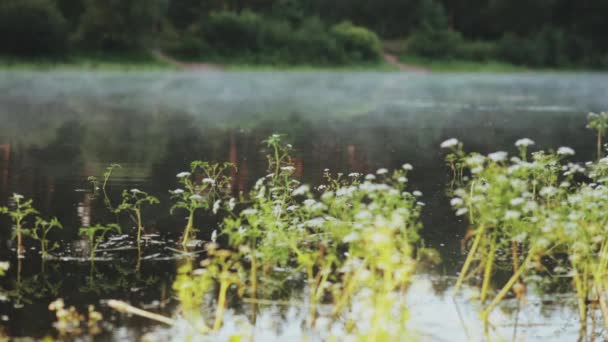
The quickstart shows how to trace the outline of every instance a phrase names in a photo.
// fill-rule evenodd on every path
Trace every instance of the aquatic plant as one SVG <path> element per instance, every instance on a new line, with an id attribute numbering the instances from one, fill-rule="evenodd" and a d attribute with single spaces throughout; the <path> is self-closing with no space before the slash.
<path id="1" fill-rule="evenodd" d="M 250 261 L 249 286 L 251 294 L 255 297 L 258 279 L 255 275 L 257 267 L 267 270 L 298 265 L 294 271 L 303 273 L 306 279 L 310 327 L 315 325 L 318 304 L 329 296 L 333 298 L 333 319 L 345 314 L 354 315 L 361 313 L 347 310 L 354 301 L 361 302 L 363 297 L 370 300 L 375 317 L 370 329 L 359 331 L 358 335 L 371 338 L 394 337 L 403 332 L 407 314 L 405 302 L 395 300 L 397 293 L 405 291 L 416 264 L 413 245 L 418 241 L 419 213 L 423 205 L 414 194 L 406 191 L 407 174 L 413 167 L 406 163 L 403 168 L 392 172 L 384 168 L 364 177 L 354 172 L 345 177 L 341 173 L 333 178 L 328 169 L 324 175 L 326 183 L 316 188 L 316 195 L 311 186 L 300 183 L 293 178 L 293 167 L 286 165 L 291 159 L 281 148 L 292 149 L 280 141 L 280 136 L 274 135 L 266 142 L 274 153 L 269 154 L 269 168 L 272 173 L 258 181 L 250 195 L 250 206 L 241 211 L 238 216 L 225 218 L 221 233 L 228 235 L 231 246 L 245 250 L 246 260 Z M 389 331 L 385 330 L 388 316 L 396 318 L 392 322 L 401 328 Z M 263 282 L 269 277 L 260 278 Z"/>
<path id="2" fill-rule="evenodd" d="M 106 168 L 102 176 L 104 180 L 100 183 L 96 176 L 92 176 L 88 177 L 88 181 L 92 183 L 93 189 L 93 193 L 97 194 L 100 189 L 103 195 L 103 201 L 109 211 L 114 212 L 116 210 L 113 205 L 110 198 L 107 193 L 107 186 L 110 179 L 115 170 L 116 169 L 121 168 L 121 164 L 112 164 Z"/>
<path id="3" fill-rule="evenodd" d="M 122 191 L 122 201 L 114 211 L 118 214 L 124 212 L 129 213 L 129 216 L 137 228 L 137 244 L 140 245 L 141 241 L 141 236 L 144 229 L 142 221 L 142 205 L 147 204 L 152 205 L 160 203 L 157 197 L 152 196 L 145 192 L 137 189 L 132 189 Z"/>
<path id="4" fill-rule="evenodd" d="M 532 153 L 528 162 L 527 148 L 535 143 L 529 139 L 520 139 L 515 144 L 519 151 L 519 156 L 508 158 L 507 152 L 496 152 L 485 156 L 473 153 L 461 157 L 461 163 L 466 166 L 467 176 L 457 183 L 461 186 L 452 192 L 451 203 L 458 216 L 468 214 L 469 223 L 472 227 L 465 238 L 470 247 L 454 289 L 456 295 L 464 282 L 477 274 L 481 278 L 480 301 L 485 302 L 491 295 L 490 283 L 494 277 L 498 253 L 508 251 L 512 265 L 511 276 L 482 311 L 482 317 L 485 321 L 494 308 L 512 291 L 520 298 L 524 295 L 527 283 L 547 282 L 564 277 L 571 277 L 578 304 L 580 319 L 584 332 L 588 314 L 588 302 L 597 301 L 608 328 L 608 305 L 606 301 L 608 280 L 605 275 L 608 268 L 608 234 L 605 229 L 608 206 L 608 161 L 605 157 L 595 162 L 588 162 L 583 165 L 566 161 L 575 151 L 568 147 L 560 147 L 554 152 L 539 151 Z"/>
<path id="5" fill-rule="evenodd" d="M 121 229 L 119 225 L 113 224 L 106 225 L 98 224 L 93 226 L 80 228 L 79 233 L 82 236 L 86 237 L 89 243 L 89 258 L 92 264 L 94 262 L 97 249 L 100 244 L 104 241 L 107 234 L 116 233 L 121 233 Z"/>
<path id="6" fill-rule="evenodd" d="M 17 238 L 17 253 L 19 258 L 24 258 L 25 250 L 23 244 L 23 240 L 25 219 L 30 216 L 37 215 L 38 211 L 32 207 L 33 200 L 24 200 L 24 196 L 16 193 L 14 193 L 11 198 L 13 202 L 14 208 L 0 207 L 0 214 L 8 214 L 14 224 L 13 233 L 13 238 Z"/>
<path id="7" fill-rule="evenodd" d="M 598 114 L 596 113 L 588 113 L 588 119 L 587 128 L 595 130 L 597 133 L 597 156 L 598 160 L 602 158 L 602 146 L 603 138 L 608 132 L 608 112 L 602 112 Z"/>
<path id="8" fill-rule="evenodd" d="M 221 205 L 229 198 L 230 190 L 230 178 L 227 174 L 230 170 L 236 169 L 232 163 L 212 163 L 200 161 L 193 161 L 190 166 L 190 171 L 179 172 L 176 176 L 182 187 L 171 191 L 172 198 L 175 202 L 171 209 L 171 214 L 177 209 L 187 210 L 188 218 L 186 226 L 184 230 L 182 241 L 182 246 L 187 246 L 190 239 L 195 230 L 194 225 L 194 218 L 195 212 L 199 209 L 210 210 L 215 214 L 221 209 Z"/>
<path id="9" fill-rule="evenodd" d="M 531 162 L 527 162 L 527 147 L 534 143 L 527 138 L 515 142 L 521 156 L 509 159 L 506 152 L 495 152 L 484 156 L 476 153 L 472 153 L 461 158 L 461 163 L 469 170 L 470 177 L 460 183 L 461 187 L 454 190 L 451 202 L 458 216 L 468 214 L 469 222 L 472 228 L 467 235 L 467 240 L 472 239 L 472 243 L 454 288 L 454 294 L 458 292 L 464 280 L 468 279 L 475 275 L 480 275 L 482 279 L 480 301 L 485 302 L 489 295 L 491 283 L 498 251 L 510 250 L 513 275 L 484 311 L 484 318 L 495 306 L 516 284 L 522 285 L 520 277 L 552 249 L 539 221 L 544 209 L 558 206 L 573 176 L 574 171 L 562 176 L 562 162 L 571 152 L 569 148 L 560 148 L 557 152 L 549 153 L 541 151 L 533 153 Z M 474 264 L 478 266 L 471 270 Z"/>
<path id="10" fill-rule="evenodd" d="M 63 227 L 56 217 L 51 218 L 49 221 L 45 220 L 40 217 L 36 217 L 36 219 L 34 227 L 29 234 L 32 238 L 40 242 L 41 250 L 41 255 L 43 259 L 47 258 L 49 252 L 59 247 L 58 243 L 56 243 L 49 249 L 49 242 L 47 236 L 50 231 L 54 229 L 63 229 Z"/>

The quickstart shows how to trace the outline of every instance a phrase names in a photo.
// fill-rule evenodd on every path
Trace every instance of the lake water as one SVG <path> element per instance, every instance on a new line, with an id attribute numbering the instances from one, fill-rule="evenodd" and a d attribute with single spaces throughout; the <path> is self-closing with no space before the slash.
<path id="1" fill-rule="evenodd" d="M 416 74 L 377 72 L 139 72 L 135 73 L 63 71 L 41 72 L 0 72 L 0 205 L 6 205 L 11 193 L 17 192 L 34 199 L 34 204 L 44 215 L 57 216 L 65 228 L 51 238 L 68 242 L 57 260 L 41 263 L 38 257 L 27 257 L 18 273 L 8 219 L 0 218 L 0 260 L 11 260 L 10 274 L 0 280 L 0 324 L 10 336 L 42 336 L 53 331 L 54 315 L 46 308 L 53 299 L 61 297 L 84 312 L 88 303 L 98 306 L 113 328 L 105 338 L 131 340 L 152 331 L 161 339 L 180 334 L 142 319 L 117 315 L 104 305 L 103 299 L 117 298 L 171 316 L 177 303 L 170 296 L 178 261 L 173 250 L 185 220 L 169 214 L 168 190 L 177 187 L 175 174 L 186 169 L 191 160 L 230 161 L 236 163 L 239 171 L 234 176 L 233 189 L 246 191 L 260 177 L 266 174 L 266 161 L 261 141 L 272 133 L 285 133 L 295 148 L 296 173 L 304 182 L 319 183 L 325 167 L 335 172 L 373 172 L 380 167 L 397 168 L 407 161 L 415 166 L 410 178 L 410 189 L 423 191 L 423 237 L 427 246 L 438 249 L 443 261 L 440 265 L 421 271 L 410 292 L 411 327 L 422 340 L 439 341 L 481 340 L 483 330 L 474 304 L 464 296 L 452 300 L 450 288 L 464 258 L 459 247 L 467 225 L 456 219 L 444 194 L 449 178 L 439 144 L 452 136 L 464 141 L 466 150 L 485 153 L 501 150 L 514 152 L 514 141 L 525 136 L 536 140 L 536 150 L 569 146 L 577 150 L 575 160 L 591 159 L 595 146 L 594 134 L 585 128 L 587 112 L 608 110 L 608 74 L 590 73 L 453 74 Z M 163 204 L 144 214 L 148 234 L 158 234 L 144 250 L 140 267 L 136 267 L 132 241 L 115 239 L 93 268 L 79 257 L 84 252 L 77 228 L 115 219 L 93 194 L 88 176 L 100 176 L 111 162 L 122 165 L 110 182 L 110 196 L 117 197 L 123 189 L 138 188 L 159 196 Z M 556 295 L 549 299 L 530 297 L 528 305 L 516 310 L 517 305 L 508 301 L 496 314 L 497 337 L 529 341 L 576 340 L 579 332 L 575 304 Z M 259 331 L 260 341 L 271 331 L 282 339 L 299 338 L 287 321 Z M 208 239 L 215 223 L 204 218 L 199 238 Z M 271 306 L 264 311 L 270 322 L 279 316 Z"/>

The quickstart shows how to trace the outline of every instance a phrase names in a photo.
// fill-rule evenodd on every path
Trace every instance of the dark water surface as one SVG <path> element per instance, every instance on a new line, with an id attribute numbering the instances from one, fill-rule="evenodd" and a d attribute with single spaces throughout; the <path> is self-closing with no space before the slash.
<path id="1" fill-rule="evenodd" d="M 48 260 L 43 266 L 33 250 L 18 270 L 8 219 L 0 218 L 0 260 L 12 261 L 9 274 L 0 280 L 0 324 L 10 336 L 42 336 L 53 331 L 54 316 L 46 307 L 58 296 L 85 312 L 88 304 L 95 304 L 115 327 L 105 338 L 130 340 L 157 328 L 150 321 L 113 314 L 100 300 L 115 298 L 171 315 L 176 303 L 171 300 L 171 287 L 179 261 L 172 249 L 184 226 L 184 219 L 169 214 L 168 190 L 177 187 L 176 174 L 186 169 L 191 160 L 230 161 L 238 165 L 239 172 L 234 175 L 233 189 L 245 191 L 265 172 L 266 162 L 261 141 L 271 133 L 285 133 L 295 148 L 297 175 L 306 182 L 319 184 L 323 168 L 338 172 L 373 172 L 380 167 L 397 168 L 407 161 L 415 166 L 410 178 L 410 189 L 424 192 L 423 235 L 426 244 L 439 250 L 444 263 L 422 273 L 412 292 L 425 294 L 412 296 L 413 323 L 425 340 L 459 340 L 478 333 L 466 331 L 451 308 L 450 282 L 463 261 L 459 244 L 467 226 L 455 218 L 444 194 L 448 178 L 439 144 L 452 136 L 464 141 L 466 150 L 485 153 L 500 150 L 514 152 L 514 141 L 525 136 L 536 141 L 535 149 L 569 146 L 577 150 L 576 160 L 590 159 L 594 150 L 594 135 L 585 128 L 587 112 L 608 110 L 608 74 L 569 74 L 565 73 L 412 75 L 395 73 L 289 72 L 229 72 L 221 73 L 143 72 L 0 72 L 0 205 L 6 205 L 13 191 L 34 199 L 34 206 L 47 216 L 57 216 L 66 228 L 51 237 L 64 243 L 58 260 Z M 101 175 L 110 162 L 122 165 L 110 182 L 110 195 L 117 199 L 122 189 L 137 188 L 158 195 L 162 204 L 144 213 L 146 232 L 154 235 L 143 251 L 141 265 L 137 265 L 137 254 L 130 239 L 113 241 L 93 267 L 81 259 L 87 248 L 77 235 L 79 227 L 116 220 L 94 196 L 87 177 Z M 570 324 L 576 315 L 563 305 L 531 306 L 529 314 L 541 327 L 531 325 L 526 340 L 563 339 L 576 338 L 576 322 Z M 199 237 L 207 240 L 214 227 L 213 221 L 201 216 Z M 474 307 L 464 305 L 464 319 L 474 320 Z M 478 329 L 477 323 L 465 322 L 471 330 Z M 509 339 L 512 327 L 504 328 Z M 510 318 L 508 307 L 502 314 Z"/>

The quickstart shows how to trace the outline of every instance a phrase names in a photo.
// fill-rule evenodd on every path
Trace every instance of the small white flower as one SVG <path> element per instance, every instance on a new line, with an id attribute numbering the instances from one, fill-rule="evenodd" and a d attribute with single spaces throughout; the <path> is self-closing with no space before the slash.
<path id="1" fill-rule="evenodd" d="M 400 183 L 405 183 L 409 180 L 407 178 L 402 176 L 403 177 L 399 177 L 397 181 Z"/>
<path id="2" fill-rule="evenodd" d="M 184 192 L 184 190 L 182 189 L 178 189 L 180 188 L 173 190 L 172 193 L 175 194 L 183 194 Z"/>
<path id="3" fill-rule="evenodd" d="M 381 168 L 376 171 L 376 172 L 378 175 L 382 175 L 388 173 L 388 169 L 384 168 Z"/>
<path id="4" fill-rule="evenodd" d="M 130 192 L 134 194 L 143 192 L 138 189 L 134 188 L 135 189 L 131 189 Z"/>
<path id="5" fill-rule="evenodd" d="M 549 186 L 545 187 L 544 187 L 540 190 L 539 194 L 544 197 L 549 197 L 557 193 L 558 190 L 555 187 Z"/>
<path id="6" fill-rule="evenodd" d="M 520 212 L 511 210 L 507 210 L 505 213 L 505 220 L 518 219 L 519 219 L 521 215 Z"/>
<path id="7" fill-rule="evenodd" d="M 412 192 L 413 195 L 417 197 L 420 197 L 424 194 L 420 191 L 416 190 Z"/>
<path id="8" fill-rule="evenodd" d="M 359 234 L 355 232 L 351 232 L 351 233 L 347 235 L 343 238 L 343 242 L 345 243 L 349 243 L 355 241 L 359 239 Z"/>
<path id="9" fill-rule="evenodd" d="M 317 203 L 314 199 L 306 199 L 303 203 L 304 205 L 308 207 L 312 206 Z"/>
<path id="10" fill-rule="evenodd" d="M 216 200 L 213 205 L 213 206 L 212 210 L 214 214 L 217 214 L 218 210 L 219 211 L 221 203 L 221 200 Z"/>
<path id="11" fill-rule="evenodd" d="M 457 197 L 453 197 L 450 202 L 451 206 L 455 207 L 458 206 L 462 205 L 464 202 L 461 198 Z"/>
<path id="12" fill-rule="evenodd" d="M 247 216 L 249 215 L 253 215 L 257 214 L 257 210 L 252 208 L 248 208 L 250 209 L 246 209 L 242 211 L 242 214 Z"/>
<path id="13" fill-rule="evenodd" d="M 490 153 L 488 156 L 491 160 L 497 162 L 506 160 L 508 153 L 503 151 L 496 151 L 498 152 Z"/>
<path id="14" fill-rule="evenodd" d="M 511 200 L 510 203 L 513 206 L 518 206 L 524 203 L 526 201 L 522 198 L 518 197 Z"/>
<path id="15" fill-rule="evenodd" d="M 377 179 L 376 178 L 376 176 L 372 174 L 369 174 L 365 176 L 365 179 L 369 181 Z"/>
<path id="16" fill-rule="evenodd" d="M 196 194 L 193 195 L 189 197 L 190 200 L 199 201 L 200 201 L 204 198 L 200 195 Z"/>
<path id="17" fill-rule="evenodd" d="M 290 205 L 292 206 L 288 206 L 286 209 L 286 211 L 291 212 L 295 211 L 298 207 L 297 205 Z"/>
<path id="18" fill-rule="evenodd" d="M 557 151 L 557 154 L 562 155 L 574 155 L 575 153 L 575 152 L 572 148 L 563 146 L 561 147 L 559 147 Z"/>
<path id="19" fill-rule="evenodd" d="M 280 170 L 284 171 L 289 172 L 291 173 L 295 171 L 295 167 L 291 166 L 285 166 L 280 168 L 282 169 Z"/>
<path id="20" fill-rule="evenodd" d="M 455 146 L 459 144 L 459 140 L 455 138 L 451 138 L 444 141 L 440 144 L 440 148 L 450 148 Z"/>
<path id="21" fill-rule="evenodd" d="M 526 146 L 530 146 L 535 144 L 536 143 L 532 140 L 528 138 L 523 138 L 521 139 L 520 139 L 515 142 L 515 146 L 517 147 Z"/>
<path id="22" fill-rule="evenodd" d="M 235 198 L 230 198 L 229 202 L 228 203 L 228 207 L 231 212 L 234 208 L 236 204 L 236 202 Z"/>
<path id="23" fill-rule="evenodd" d="M 406 163 L 402 165 L 402 167 L 404 170 L 409 171 L 413 170 L 413 166 L 409 163 Z"/>
<path id="24" fill-rule="evenodd" d="M 217 230 L 213 230 L 211 237 L 211 241 L 214 243 L 216 242 L 217 238 Z"/>
<path id="25" fill-rule="evenodd" d="M 360 177 L 361 175 L 360 173 L 354 172 L 352 174 L 351 172 L 348 176 L 348 177 L 355 178 Z"/>
<path id="26" fill-rule="evenodd" d="M 293 197 L 294 196 L 304 195 L 310 191 L 310 187 L 307 185 L 301 185 L 301 186 L 295 189 L 292 193 Z"/>
<path id="27" fill-rule="evenodd" d="M 192 174 L 189 172 L 181 172 L 176 175 L 177 178 L 183 178 L 188 177 Z"/>
<path id="28" fill-rule="evenodd" d="M 0 262 L 0 271 L 7 271 L 9 269 L 10 265 L 10 263 L 8 262 Z"/>
<path id="29" fill-rule="evenodd" d="M 463 208 L 458 209 L 455 214 L 457 216 L 461 216 L 467 213 L 468 211 L 468 209 L 463 207 Z"/>
<path id="30" fill-rule="evenodd" d="M 24 198 L 24 196 L 20 194 L 14 193 L 13 195 L 13 199 L 17 201 L 18 201 Z"/>
<path id="31" fill-rule="evenodd" d="M 211 184 L 211 185 L 215 184 L 215 180 L 211 178 L 204 178 L 202 181 L 203 184 Z"/>

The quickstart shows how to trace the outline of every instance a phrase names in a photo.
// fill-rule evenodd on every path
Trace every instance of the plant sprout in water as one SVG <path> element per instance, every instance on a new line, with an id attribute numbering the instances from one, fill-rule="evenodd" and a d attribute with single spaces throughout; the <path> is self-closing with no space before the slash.
<path id="1" fill-rule="evenodd" d="M 142 221 L 142 207 L 145 203 L 151 205 L 160 203 L 157 198 L 137 189 L 132 189 L 128 191 L 124 190 L 122 194 L 122 201 L 114 211 L 118 214 L 124 212 L 128 212 L 129 216 L 136 226 L 137 232 L 137 244 L 140 245 L 141 241 L 141 236 L 144 229 Z"/>
<path id="2" fill-rule="evenodd" d="M 32 200 L 24 200 L 24 196 L 16 193 L 11 196 L 15 208 L 0 207 L 0 213 L 7 214 L 11 219 L 14 225 L 13 232 L 13 238 L 17 238 L 17 253 L 19 258 L 24 258 L 25 250 L 23 244 L 23 237 L 25 228 L 24 225 L 26 224 L 25 219 L 30 216 L 37 215 L 38 211 L 32 207 Z"/>
<path id="3" fill-rule="evenodd" d="M 57 218 L 53 217 L 48 221 L 41 218 L 37 216 L 34 227 L 29 234 L 32 238 L 40 242 L 42 259 L 48 258 L 48 253 L 55 249 L 59 247 L 58 243 L 53 244 L 49 249 L 49 242 L 47 238 L 48 233 L 55 228 L 59 229 L 63 229 L 62 225 Z"/>
<path id="4" fill-rule="evenodd" d="M 121 233 L 121 229 L 119 225 L 113 224 L 106 225 L 98 224 L 90 227 L 84 227 L 80 228 L 79 233 L 82 236 L 86 237 L 89 243 L 89 250 L 90 256 L 89 258 L 92 264 L 95 260 L 95 256 L 98 246 L 104 241 L 107 234 L 116 233 Z"/>
<path id="5" fill-rule="evenodd" d="M 175 202 L 171 209 L 172 214 L 178 209 L 185 210 L 188 214 L 187 224 L 184 230 L 182 241 L 182 246 L 186 247 L 190 239 L 195 231 L 194 222 L 195 213 L 198 209 L 209 210 L 216 214 L 222 207 L 229 197 L 230 191 L 230 178 L 226 173 L 236 167 L 230 163 L 212 163 L 200 161 L 195 161 L 191 163 L 189 172 L 181 172 L 177 174 L 178 180 L 182 187 L 170 192 Z"/>

